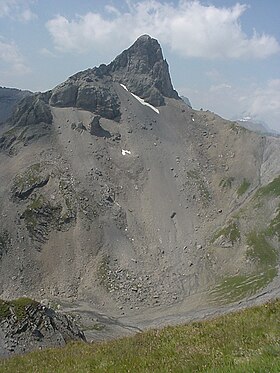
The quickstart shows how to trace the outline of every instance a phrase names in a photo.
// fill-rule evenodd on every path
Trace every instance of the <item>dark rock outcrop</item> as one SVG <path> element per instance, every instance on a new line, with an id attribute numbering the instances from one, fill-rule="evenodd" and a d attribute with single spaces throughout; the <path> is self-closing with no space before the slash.
<path id="1" fill-rule="evenodd" d="M 90 125 L 90 131 L 91 135 L 94 135 L 100 137 L 104 137 L 108 138 L 112 136 L 111 135 L 109 131 L 103 129 L 100 124 L 100 116 L 95 116 L 92 121 Z"/>
<path id="2" fill-rule="evenodd" d="M 0 324 L 0 356 L 8 356 L 12 354 L 20 354 L 40 348 L 63 346 L 68 342 L 72 340 L 80 340 L 85 341 L 84 334 L 79 329 L 71 317 L 55 311 L 37 302 L 24 298 L 20 298 L 19 300 L 8 302 L 0 300 L 1 311 Z"/>

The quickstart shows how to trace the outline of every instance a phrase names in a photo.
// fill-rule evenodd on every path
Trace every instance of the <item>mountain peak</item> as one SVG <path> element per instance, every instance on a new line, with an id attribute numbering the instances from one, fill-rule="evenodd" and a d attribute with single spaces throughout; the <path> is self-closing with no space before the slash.
<path id="1" fill-rule="evenodd" d="M 116 119 L 120 117 L 119 102 L 118 94 L 115 88 L 115 83 L 124 84 L 129 91 L 140 97 L 153 106 L 161 106 L 165 104 L 165 97 L 179 99 L 178 93 L 174 90 L 169 73 L 169 68 L 167 63 L 163 56 L 161 46 L 157 40 L 148 35 L 142 35 L 136 40 L 132 46 L 125 50 L 112 61 L 109 65 L 101 64 L 100 66 L 80 72 L 72 76 L 65 82 L 56 87 L 52 92 L 50 104 L 54 106 L 68 107 L 70 106 L 82 108 L 93 112 L 109 119 Z"/>
<path id="2" fill-rule="evenodd" d="M 110 71 L 114 73 L 119 71 L 123 73 L 133 72 L 135 74 L 149 74 L 154 67 L 156 63 L 160 63 L 164 62 L 162 52 L 160 45 L 157 40 L 152 38 L 148 35 L 142 35 L 136 40 L 132 46 L 125 50 L 112 61 L 109 65 Z"/>
<path id="3" fill-rule="evenodd" d="M 144 34 L 137 39 L 132 46 L 125 50 L 112 61 L 108 66 L 109 71 L 117 81 L 126 85 L 128 89 L 142 98 L 154 106 L 159 106 L 164 105 L 164 97 L 168 97 L 178 99 L 178 94 L 173 88 L 169 72 L 169 68 L 166 60 L 164 60 L 161 47 L 158 41 L 146 34 Z"/>

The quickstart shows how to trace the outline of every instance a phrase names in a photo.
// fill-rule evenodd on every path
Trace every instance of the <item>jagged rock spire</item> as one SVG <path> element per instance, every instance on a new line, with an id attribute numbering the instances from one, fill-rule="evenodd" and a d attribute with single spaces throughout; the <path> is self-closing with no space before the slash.
<path id="1" fill-rule="evenodd" d="M 143 98 L 150 103 L 156 106 L 164 105 L 164 96 L 178 99 L 178 95 L 172 85 L 167 62 L 164 60 L 161 47 L 158 41 L 148 35 L 141 35 L 131 47 L 124 51 L 112 62 L 108 65 L 108 69 L 115 79 L 126 85 L 129 90 Z"/>

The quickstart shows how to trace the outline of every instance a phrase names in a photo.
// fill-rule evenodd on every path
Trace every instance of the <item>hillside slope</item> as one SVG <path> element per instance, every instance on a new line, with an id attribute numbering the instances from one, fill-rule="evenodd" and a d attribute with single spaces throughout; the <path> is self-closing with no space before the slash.
<path id="1" fill-rule="evenodd" d="M 118 317 L 136 314 L 166 314 L 170 306 L 179 306 L 183 301 L 189 310 L 236 301 L 257 292 L 277 277 L 279 248 L 280 164 L 280 139 L 260 135 L 249 131 L 208 111 L 195 111 L 182 101 L 172 86 L 167 63 L 163 58 L 160 46 L 156 40 L 144 35 L 110 64 L 87 70 L 75 75 L 49 92 L 32 95 L 21 101 L 5 129 L 0 130 L 0 199 L 1 205 L 0 244 L 0 297 L 7 298 L 29 295 L 36 299 L 47 298 L 60 302 L 87 302 L 102 313 Z"/>

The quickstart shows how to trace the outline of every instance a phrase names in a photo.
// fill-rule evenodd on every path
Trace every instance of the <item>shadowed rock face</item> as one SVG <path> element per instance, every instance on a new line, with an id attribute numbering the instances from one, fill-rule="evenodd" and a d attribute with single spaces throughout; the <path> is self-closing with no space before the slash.
<path id="1" fill-rule="evenodd" d="M 23 98 L 32 94 L 28 91 L 23 91 L 18 89 L 10 88 L 0 87 L 0 123 L 5 121 L 12 115 L 13 111 L 15 108 L 17 103 Z"/>

